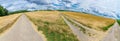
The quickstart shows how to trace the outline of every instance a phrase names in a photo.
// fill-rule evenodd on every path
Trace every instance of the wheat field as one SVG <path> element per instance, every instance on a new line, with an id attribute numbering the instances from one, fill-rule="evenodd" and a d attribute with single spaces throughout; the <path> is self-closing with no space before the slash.
<path id="1" fill-rule="evenodd" d="M 60 12 L 54 11 L 37 11 L 35 12 L 30 12 L 25 14 L 30 18 L 30 19 L 33 23 L 34 21 L 34 24 L 38 27 L 35 29 L 38 29 L 38 31 L 43 31 L 43 33 L 47 38 L 48 41 L 78 41 L 77 37 L 74 35 L 73 34 L 71 30 L 60 16 L 59 13 Z"/>
<path id="2" fill-rule="evenodd" d="M 20 15 L 21 14 L 15 14 L 11 15 L 5 16 L 0 17 L 0 33 L 5 32 L 3 31 L 11 27 L 12 25 L 17 19 Z"/>

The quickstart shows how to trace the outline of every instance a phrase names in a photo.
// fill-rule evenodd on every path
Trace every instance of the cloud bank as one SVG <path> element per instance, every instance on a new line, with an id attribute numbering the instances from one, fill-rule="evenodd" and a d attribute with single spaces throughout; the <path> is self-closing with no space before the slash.
<path id="1" fill-rule="evenodd" d="M 50 9 L 55 10 L 59 9 L 64 10 L 70 10 L 80 12 L 85 12 L 100 16 L 108 17 L 109 18 L 120 19 L 120 11 L 119 13 L 120 9 L 120 5 L 119 7 L 120 2 L 119 4 L 120 0 L 0 0 L 0 5 L 4 6 L 6 8 L 10 11 L 25 10 L 31 10 L 29 11 L 36 10 L 43 10 Z"/>

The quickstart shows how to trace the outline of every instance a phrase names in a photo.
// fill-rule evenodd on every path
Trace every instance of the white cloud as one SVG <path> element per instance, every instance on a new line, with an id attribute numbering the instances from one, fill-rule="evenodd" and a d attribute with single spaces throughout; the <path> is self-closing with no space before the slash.
<path id="1" fill-rule="evenodd" d="M 109 15 L 114 15 L 112 16 L 117 17 L 115 16 L 119 14 L 120 15 L 118 12 L 120 11 L 120 5 L 119 7 L 120 3 L 119 4 L 120 0 L 62 0 L 64 1 L 68 1 L 72 3 L 68 3 L 60 2 L 60 0 L 0 0 L 0 4 L 5 7 L 10 11 L 18 10 L 25 9 L 31 10 L 38 9 L 36 10 L 40 9 L 44 10 L 42 9 L 47 9 L 47 7 L 52 6 L 55 8 L 53 9 L 68 9 L 65 7 L 72 8 L 72 10 L 76 11 L 80 11 L 82 7 L 84 10 L 83 11 L 87 10 L 91 10 L 90 6 L 91 7 L 97 8 L 93 10 L 97 10 L 102 13 L 103 13 L 103 12 Z M 73 4 L 80 4 L 78 5 L 76 6 L 78 7 L 72 7 Z M 57 6 L 50 3 L 53 3 L 58 5 L 60 6 Z M 118 13 L 113 13 L 113 11 L 116 12 Z"/>

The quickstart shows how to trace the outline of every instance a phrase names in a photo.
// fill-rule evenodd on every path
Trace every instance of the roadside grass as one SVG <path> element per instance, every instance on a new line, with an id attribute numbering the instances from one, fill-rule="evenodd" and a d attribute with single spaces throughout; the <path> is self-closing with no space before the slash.
<path id="1" fill-rule="evenodd" d="M 107 31 L 112 25 L 113 27 L 113 24 L 111 24 L 107 26 L 102 28 L 104 30 L 102 31 Z"/>
<path id="2" fill-rule="evenodd" d="M 117 20 L 117 21 L 120 26 L 120 19 Z"/>
<path id="3" fill-rule="evenodd" d="M 30 19 L 33 23 L 34 21 L 34 24 L 38 27 L 35 29 L 38 29 L 38 31 L 43 31 L 43 33 L 46 37 L 48 41 L 78 41 L 77 37 L 72 33 L 72 31 L 64 21 L 60 16 L 58 12 L 54 11 L 38 11 L 34 12 L 30 12 L 25 14 L 30 18 Z"/>
<path id="4" fill-rule="evenodd" d="M 6 30 L 11 27 L 18 18 L 20 15 L 21 14 L 15 14 L 11 15 L 5 16 L 0 17 L 0 34 L 4 32 Z"/>
<path id="5" fill-rule="evenodd" d="M 115 22 L 115 20 L 108 18 L 101 17 L 89 14 L 80 13 L 76 12 L 61 12 L 61 13 L 66 15 L 80 23 L 83 24 L 83 25 L 93 29 L 101 31 L 105 31 L 109 29 Z"/>

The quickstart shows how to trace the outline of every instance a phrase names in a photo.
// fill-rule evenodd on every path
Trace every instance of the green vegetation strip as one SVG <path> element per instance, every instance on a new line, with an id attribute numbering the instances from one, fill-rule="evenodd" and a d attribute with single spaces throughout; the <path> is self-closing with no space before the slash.
<path id="1" fill-rule="evenodd" d="M 117 20 L 117 21 L 119 24 L 120 26 L 120 19 Z"/>
<path id="2" fill-rule="evenodd" d="M 111 24 L 107 26 L 102 28 L 104 30 L 102 31 L 107 31 L 109 28 L 113 26 L 113 24 Z"/>

